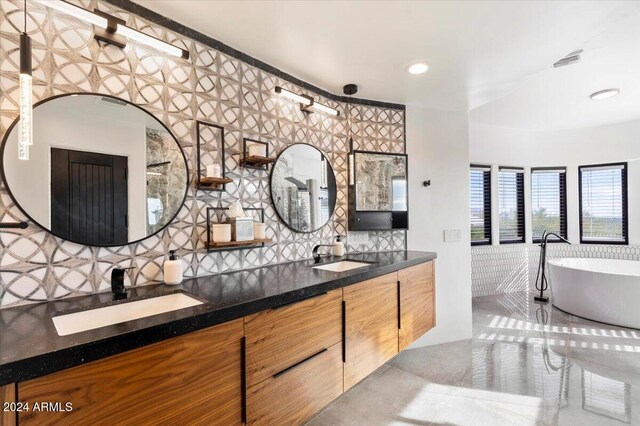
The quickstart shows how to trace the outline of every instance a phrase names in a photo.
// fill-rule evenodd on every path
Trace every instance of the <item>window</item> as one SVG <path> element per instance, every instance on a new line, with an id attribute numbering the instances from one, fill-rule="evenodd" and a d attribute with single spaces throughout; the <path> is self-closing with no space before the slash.
<path id="1" fill-rule="evenodd" d="M 628 244 L 627 209 L 627 188 L 626 163 L 604 165 L 584 166 L 579 167 L 580 227 L 580 243 L 586 243 Z"/>
<path id="2" fill-rule="evenodd" d="M 532 168 L 531 173 L 531 199 L 532 221 L 532 234 L 534 243 L 540 242 L 544 231 L 552 232 L 557 234 L 564 238 L 567 238 L 566 182 L 566 168 Z M 558 240 L 552 236 L 549 241 Z"/>
<path id="3" fill-rule="evenodd" d="M 392 211 L 407 211 L 408 209 L 407 203 L 408 199 L 407 194 L 407 180 L 403 177 L 392 177 Z"/>
<path id="4" fill-rule="evenodd" d="M 520 168 L 516 168 L 500 167 L 498 179 L 499 223 L 499 240 L 501 244 L 510 243 L 517 243 L 525 241 L 524 209 L 524 171 Z"/>
<path id="5" fill-rule="evenodd" d="M 476 166 L 472 165 L 470 169 L 470 208 L 471 242 L 472 245 L 486 245 L 491 244 L 491 168 L 488 166 Z"/>

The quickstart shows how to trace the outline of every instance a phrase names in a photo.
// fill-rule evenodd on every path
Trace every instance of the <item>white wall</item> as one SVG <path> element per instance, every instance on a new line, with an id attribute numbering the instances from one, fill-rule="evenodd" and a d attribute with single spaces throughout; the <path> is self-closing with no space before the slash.
<path id="1" fill-rule="evenodd" d="M 628 174 L 629 244 L 640 244 L 640 193 L 634 186 L 640 182 L 640 120 L 626 123 L 597 127 L 555 131 L 533 131 L 496 127 L 477 124 L 470 124 L 470 163 L 525 167 L 525 183 L 530 183 L 530 167 L 567 166 L 567 199 L 568 233 L 569 241 L 579 241 L 579 222 L 578 165 L 598 164 L 628 161 Z M 497 245 L 498 215 L 496 204 L 493 208 L 494 237 L 493 241 Z M 526 218 L 527 242 L 531 242 L 531 218 L 529 213 Z M 530 193 L 525 192 L 526 211 L 530 213 Z M 492 193 L 497 195 L 497 176 L 492 186 Z M 497 167 L 492 170 L 496 176 Z M 498 203 L 495 195 L 492 200 Z"/>
<path id="2" fill-rule="evenodd" d="M 471 304 L 470 237 L 468 187 L 469 147 L 469 121 L 467 112 L 454 112 L 408 106 L 406 116 L 407 148 L 409 167 L 409 214 L 408 249 L 434 251 L 439 255 L 436 261 L 436 327 L 412 346 L 422 346 L 456 340 L 470 338 L 472 333 Z M 456 242 L 443 242 L 443 230 L 461 230 L 461 240 Z M 431 180 L 431 186 L 426 188 L 421 184 L 425 180 Z"/>

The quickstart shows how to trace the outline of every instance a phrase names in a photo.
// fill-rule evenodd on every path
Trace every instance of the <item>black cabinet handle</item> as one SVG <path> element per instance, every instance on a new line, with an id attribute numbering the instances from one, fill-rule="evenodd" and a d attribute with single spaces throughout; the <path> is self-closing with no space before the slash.
<path id="1" fill-rule="evenodd" d="M 291 370 L 310 360 L 319 355 L 329 350 L 326 348 L 323 349 L 308 357 L 277 373 L 272 376 L 274 379 L 279 377 L 285 374 Z"/>
<path id="2" fill-rule="evenodd" d="M 346 363 L 346 301 L 343 300 L 342 303 L 342 357 L 343 363 Z"/>
<path id="3" fill-rule="evenodd" d="M 246 370 L 246 337 L 243 336 L 241 340 L 241 389 L 242 393 L 241 398 L 241 422 L 245 424 L 247 423 L 247 393 Z"/>
<path id="4" fill-rule="evenodd" d="M 397 282 L 397 305 L 398 325 L 398 329 L 402 329 L 401 318 L 401 284 L 399 280 Z"/>
<path id="5" fill-rule="evenodd" d="M 271 308 L 272 310 L 276 310 L 282 308 L 301 302 L 311 299 L 323 296 L 327 294 L 328 294 L 328 292 L 324 292 L 316 295 L 314 295 L 307 297 L 294 301 L 282 304 Z"/>

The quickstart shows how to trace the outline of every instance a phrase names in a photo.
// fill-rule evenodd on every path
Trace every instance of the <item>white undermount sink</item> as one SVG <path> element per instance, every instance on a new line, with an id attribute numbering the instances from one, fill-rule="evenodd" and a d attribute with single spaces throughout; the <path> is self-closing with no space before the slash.
<path id="1" fill-rule="evenodd" d="M 57 333 L 61 336 L 73 334 L 151 316 L 199 305 L 205 303 L 186 294 L 178 292 L 161 296 L 127 302 L 109 306 L 56 316 L 52 317 Z"/>
<path id="2" fill-rule="evenodd" d="M 331 263 L 325 265 L 315 266 L 312 268 L 334 272 L 343 272 L 354 269 L 369 266 L 372 264 L 368 263 L 352 261 L 341 261 L 337 262 Z"/>

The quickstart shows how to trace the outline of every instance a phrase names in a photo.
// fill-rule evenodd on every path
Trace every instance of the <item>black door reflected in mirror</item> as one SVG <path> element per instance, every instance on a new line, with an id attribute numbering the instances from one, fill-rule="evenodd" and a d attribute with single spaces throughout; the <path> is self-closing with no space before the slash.
<path id="1" fill-rule="evenodd" d="M 336 200 L 336 182 L 334 172 L 329 162 L 321 151 L 309 144 L 294 144 L 282 151 L 272 169 L 270 183 L 272 200 L 276 211 L 281 220 L 290 228 L 297 232 L 313 232 L 323 227 L 330 219 L 334 211 Z"/>
<path id="2" fill-rule="evenodd" d="M 188 176 L 186 159 L 177 141 L 165 125 L 152 115 L 136 105 L 124 100 L 105 95 L 85 93 L 54 96 L 35 105 L 33 112 L 33 145 L 29 146 L 29 160 L 18 160 L 18 118 L 7 131 L 2 146 L 3 176 L 10 194 L 18 207 L 35 223 L 59 237 L 76 243 L 94 246 L 118 246 L 142 240 L 164 229 L 174 218 L 183 204 L 188 184 Z"/>

